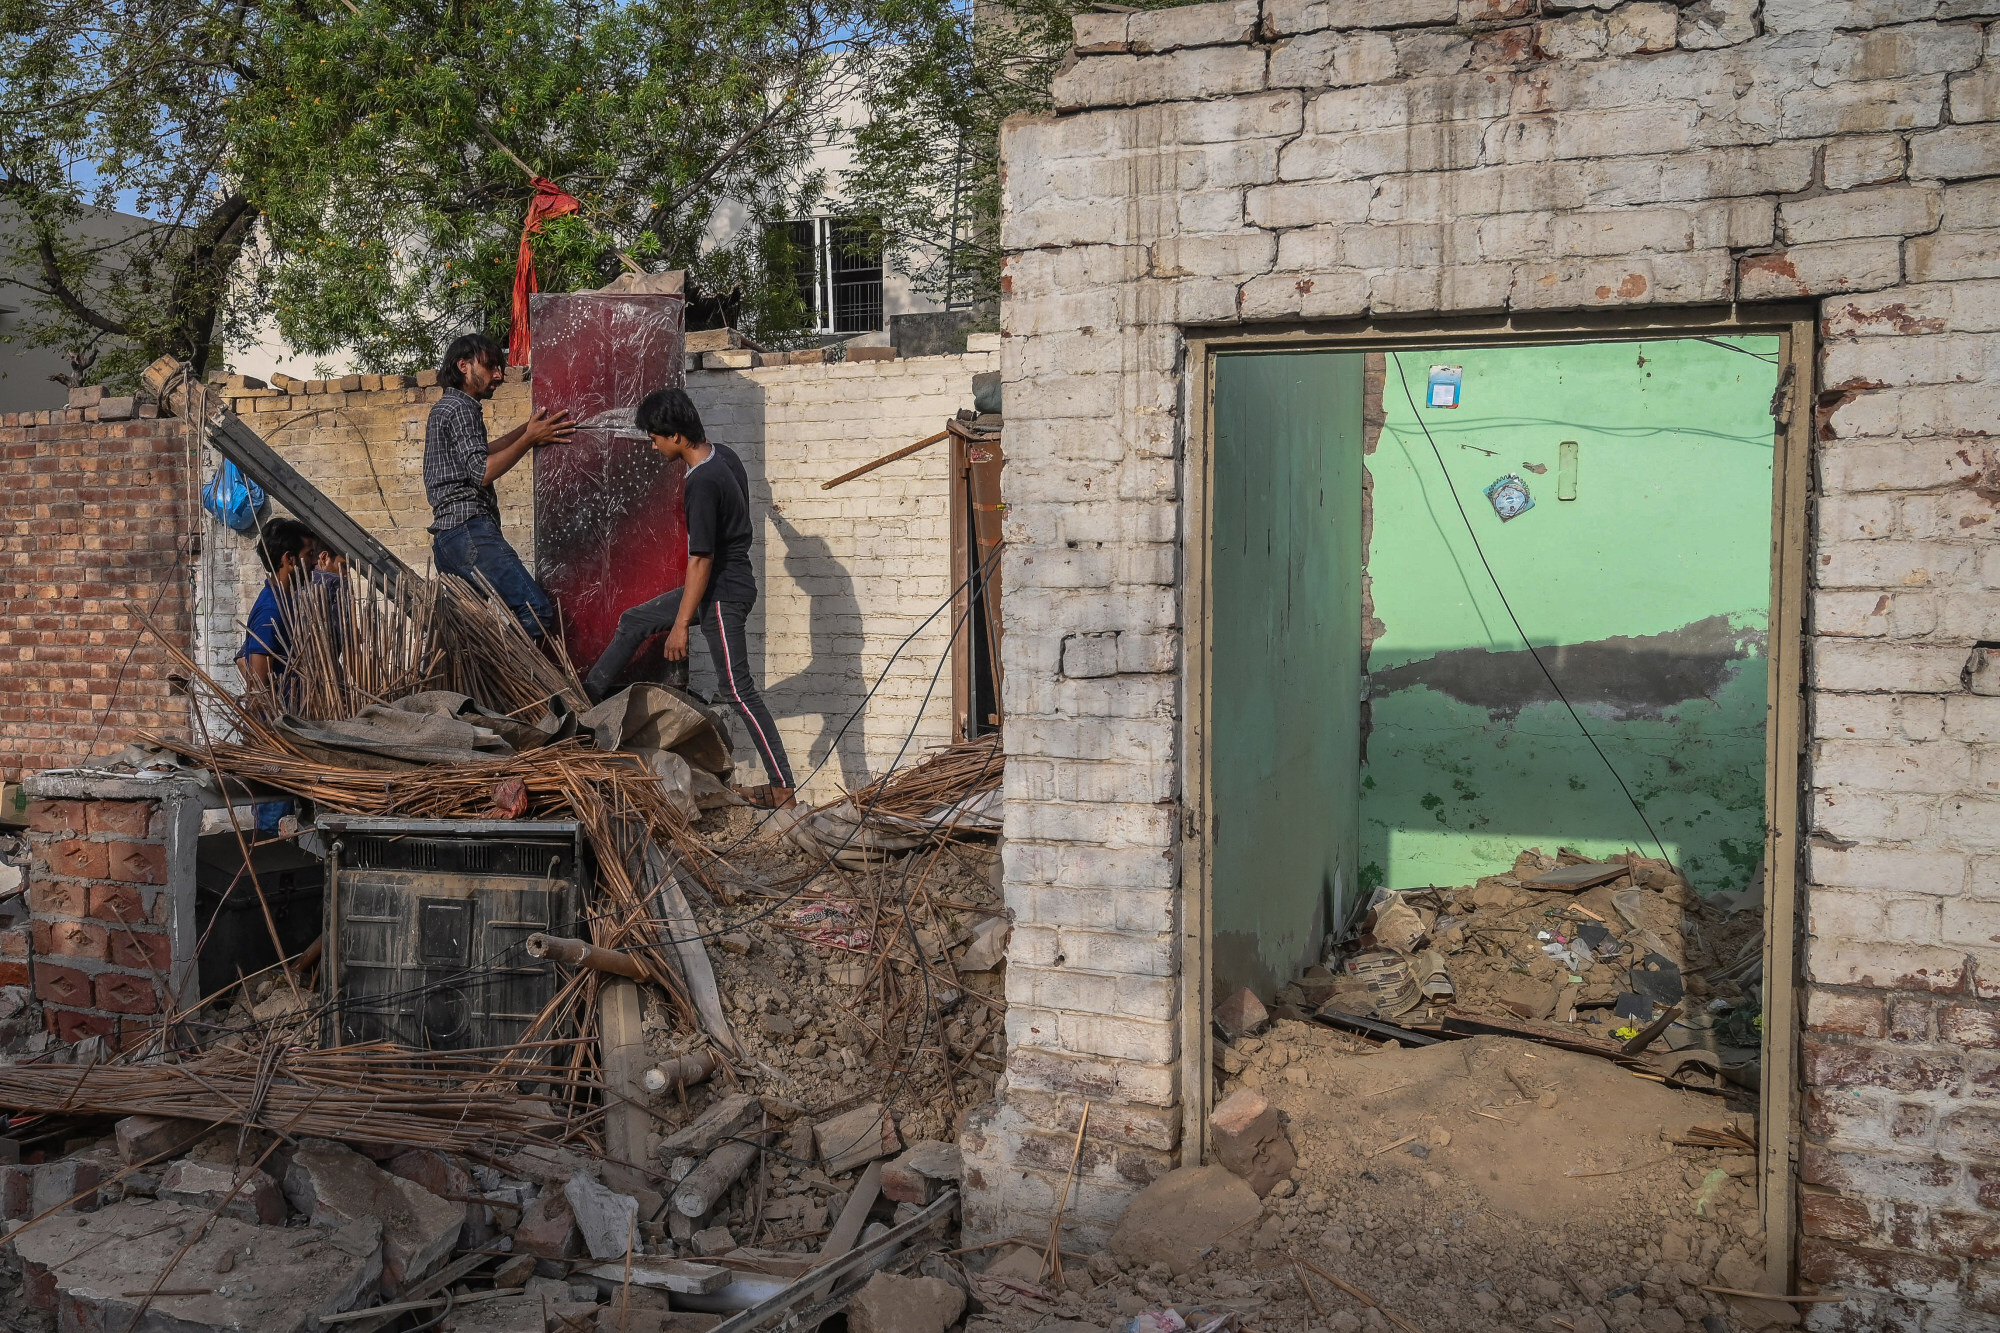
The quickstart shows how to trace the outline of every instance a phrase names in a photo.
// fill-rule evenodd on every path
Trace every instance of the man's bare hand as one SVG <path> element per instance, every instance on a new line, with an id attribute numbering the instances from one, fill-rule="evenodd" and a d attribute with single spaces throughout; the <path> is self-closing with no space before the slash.
<path id="1" fill-rule="evenodd" d="M 566 442 L 572 435 L 575 427 L 566 410 L 553 413 L 543 410 L 535 413 L 523 427 L 522 442 L 530 448 L 537 448 L 550 443 Z"/>
<path id="2" fill-rule="evenodd" d="M 663 650 L 665 659 L 669 661 L 680 661 L 688 658 L 688 627 L 684 625 L 677 625 L 668 633 Z"/>

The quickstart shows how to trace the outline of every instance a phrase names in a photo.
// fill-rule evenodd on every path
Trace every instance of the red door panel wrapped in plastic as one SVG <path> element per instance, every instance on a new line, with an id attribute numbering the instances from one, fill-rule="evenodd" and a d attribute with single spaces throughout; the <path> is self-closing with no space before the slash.
<path id="1" fill-rule="evenodd" d="M 665 461 L 643 439 L 633 438 L 632 412 L 648 393 L 684 382 L 684 298 L 679 295 L 536 295 L 531 302 L 532 402 L 536 410 L 567 410 L 579 427 L 570 442 L 541 448 L 535 458 L 535 572 L 562 610 L 565 646 L 579 672 L 586 672 L 608 642 L 623 610 L 683 584 L 687 562 L 682 465 Z M 657 637 L 636 657 L 625 679 L 658 679 L 663 662 Z"/>

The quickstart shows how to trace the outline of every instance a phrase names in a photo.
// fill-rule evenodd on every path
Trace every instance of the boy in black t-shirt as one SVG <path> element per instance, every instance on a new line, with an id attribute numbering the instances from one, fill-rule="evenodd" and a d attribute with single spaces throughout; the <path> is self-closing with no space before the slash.
<path id="1" fill-rule="evenodd" d="M 777 808 L 792 805 L 794 780 L 781 738 L 749 670 L 744 626 L 758 593 L 749 555 L 753 532 L 741 462 L 708 441 L 696 408 L 683 389 L 656 390 L 639 405 L 635 424 L 649 435 L 656 452 L 687 464 L 684 499 L 689 555 L 686 585 L 625 611 L 611 641 L 591 669 L 585 683 L 594 702 L 603 699 L 645 639 L 667 629 L 664 653 L 669 662 L 687 658 L 689 626 L 699 620 L 718 680 L 747 727 L 770 778 L 769 785 L 742 792 L 754 804 Z"/>

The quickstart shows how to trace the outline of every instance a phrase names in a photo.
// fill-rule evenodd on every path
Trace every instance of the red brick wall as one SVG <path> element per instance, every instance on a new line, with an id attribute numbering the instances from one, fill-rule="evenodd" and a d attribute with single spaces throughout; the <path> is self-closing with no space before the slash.
<path id="1" fill-rule="evenodd" d="M 0 415 L 0 774 L 10 781 L 42 769 L 75 765 L 89 754 L 114 753 L 130 742 L 138 728 L 184 729 L 184 701 L 169 690 L 167 654 L 141 629 L 140 611 L 185 650 L 190 642 L 189 566 L 182 540 L 190 533 L 188 441 L 183 423 L 170 419 L 97 420 L 94 408 Z"/>
<path id="2" fill-rule="evenodd" d="M 2000 1004 L 1989 985 L 1973 987 L 1961 973 L 1939 977 L 1904 979 L 1905 989 L 1815 988 L 1808 995 L 1803 1062 L 1807 1090 L 1803 1117 L 1800 1273 L 1807 1282 L 1880 1291 L 1891 1298 L 1868 1317 L 1915 1322 L 1923 1305 L 1956 1295 L 1969 1309 L 2000 1316 Z"/>
<path id="3" fill-rule="evenodd" d="M 95 1035 L 122 1036 L 127 1042 L 149 1029 L 175 1006 L 170 984 L 175 962 L 168 929 L 174 912 L 168 877 L 165 819 L 160 801 L 58 800 L 36 802 L 29 807 L 30 876 L 28 941 L 35 997 L 42 1002 L 47 1028 L 65 1043 Z M 0 982 L 20 984 L 27 979 L 16 974 L 20 927 L 0 934 Z"/>

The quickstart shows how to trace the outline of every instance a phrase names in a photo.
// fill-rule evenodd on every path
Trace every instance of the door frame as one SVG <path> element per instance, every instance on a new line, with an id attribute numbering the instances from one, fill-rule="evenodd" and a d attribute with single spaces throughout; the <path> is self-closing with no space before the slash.
<path id="1" fill-rule="evenodd" d="M 1183 421 L 1188 422 L 1182 481 L 1182 755 L 1180 1048 L 1183 1162 L 1207 1161 L 1214 1050 L 1210 942 L 1213 927 L 1212 790 L 1212 573 L 1215 364 L 1219 353 L 1253 351 L 1417 351 L 1466 346 L 1514 346 L 1637 341 L 1721 334 L 1780 338 L 1774 437 L 1765 783 L 1764 1031 L 1759 1112 L 1758 1178 L 1768 1284 L 1789 1291 L 1796 1257 L 1799 1118 L 1800 910 L 1807 794 L 1801 782 L 1806 731 L 1804 667 L 1809 621 L 1807 570 L 1812 437 L 1817 384 L 1817 307 L 1806 302 L 1610 312 L 1288 324 L 1245 330 L 1190 330 L 1185 337 Z"/>

